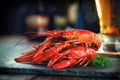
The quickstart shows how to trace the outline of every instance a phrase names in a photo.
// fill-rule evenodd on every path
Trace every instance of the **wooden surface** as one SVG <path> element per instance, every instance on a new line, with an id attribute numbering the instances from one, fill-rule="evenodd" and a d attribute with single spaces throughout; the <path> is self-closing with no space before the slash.
<path id="1" fill-rule="evenodd" d="M 103 51 L 95 51 L 99 54 L 101 54 L 113 57 L 120 57 L 120 52 L 115 52 Z"/>

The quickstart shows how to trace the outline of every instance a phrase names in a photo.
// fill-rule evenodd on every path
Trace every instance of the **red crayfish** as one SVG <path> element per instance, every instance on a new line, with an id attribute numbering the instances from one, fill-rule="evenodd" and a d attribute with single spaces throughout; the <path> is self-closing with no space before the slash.
<path id="1" fill-rule="evenodd" d="M 40 33 L 36 33 L 31 37 L 47 36 L 47 37 L 44 42 L 34 47 L 34 50 L 28 51 L 23 54 L 22 55 L 15 58 L 15 61 L 20 62 L 29 62 L 33 64 L 37 64 L 44 61 L 48 61 L 47 67 L 57 69 L 64 68 L 78 64 L 82 66 L 87 66 L 91 61 L 92 60 L 96 57 L 96 55 L 95 51 L 99 49 L 101 45 L 102 42 L 99 36 L 95 33 L 88 30 L 76 29 L 73 29 L 69 30 L 57 30 L 49 31 Z"/>

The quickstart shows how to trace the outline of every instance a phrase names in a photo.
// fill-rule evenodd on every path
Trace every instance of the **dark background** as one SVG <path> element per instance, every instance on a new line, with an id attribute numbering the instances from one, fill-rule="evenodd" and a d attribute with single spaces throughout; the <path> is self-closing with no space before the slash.
<path id="1" fill-rule="evenodd" d="M 72 2 L 76 1 L 80 4 L 78 12 L 79 18 L 78 18 L 76 23 L 73 25 L 77 26 L 75 28 L 83 29 L 87 29 L 93 31 L 97 33 L 99 33 L 99 22 L 97 14 L 94 0 L 63 0 L 65 1 L 61 0 L 43 0 L 44 3 L 44 8 L 46 9 L 42 12 L 39 12 L 37 6 L 37 2 L 39 1 L 29 0 L 4 0 L 4 1 L 2 0 L 0 3 L 0 17 L 1 21 L 0 32 L 1 35 L 10 34 L 11 34 L 11 31 L 16 33 L 18 32 L 22 33 L 23 32 L 27 32 L 26 26 L 25 23 L 25 16 L 29 14 L 37 14 L 44 13 L 49 15 L 50 16 L 50 22 L 48 27 L 50 31 L 51 30 L 55 29 L 55 28 L 52 17 L 56 14 L 58 13 L 65 14 L 66 14 L 67 4 L 70 3 L 74 3 Z M 70 25 L 69 22 L 68 25 Z M 42 1 L 42 0 L 38 0 L 41 1 Z"/>

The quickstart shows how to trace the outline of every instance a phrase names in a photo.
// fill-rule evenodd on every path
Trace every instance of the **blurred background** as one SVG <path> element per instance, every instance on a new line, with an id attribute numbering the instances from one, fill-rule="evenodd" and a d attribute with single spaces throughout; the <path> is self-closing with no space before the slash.
<path id="1" fill-rule="evenodd" d="M 99 21 L 96 8 L 95 1 L 93 0 L 56 0 L 13 0 L 5 0 L 0 3 L 1 4 L 0 9 L 1 7 L 1 14 L 0 12 L 1 20 L 1 24 L 0 34 L 3 35 L 7 34 L 11 34 L 11 32 L 16 33 L 31 32 L 35 31 L 38 32 L 42 32 L 50 30 L 59 29 L 70 29 L 74 28 L 83 29 L 87 29 L 97 33 L 101 32 L 100 31 Z"/>
<path id="2" fill-rule="evenodd" d="M 21 63 L 20 65 L 15 63 L 13 59 L 14 58 L 27 50 L 29 50 L 31 46 L 31 44 L 37 44 L 42 41 L 46 38 L 42 37 L 36 39 L 35 37 L 35 42 L 31 41 L 30 36 L 29 38 L 27 34 L 27 39 L 25 34 L 21 33 L 28 32 L 26 33 L 33 32 L 42 32 L 52 30 L 64 30 L 76 28 L 77 29 L 86 29 L 92 31 L 96 33 L 102 37 L 102 45 L 100 49 L 97 53 L 103 54 L 107 55 L 120 57 L 120 7 L 119 9 L 120 4 L 120 0 L 1 0 L 0 3 L 0 52 L 1 50 L 0 66 L 4 67 L 5 66 L 5 70 L 10 71 L 15 71 L 14 66 L 18 68 L 21 67 L 26 68 L 26 66 L 21 66 Z M 101 70 L 106 72 L 110 70 L 111 73 L 112 68 L 116 75 L 116 71 L 120 72 L 119 71 L 119 62 L 115 62 L 115 65 L 114 65 L 108 70 L 105 68 Z M 15 35 L 16 33 L 20 33 L 20 37 L 19 35 Z M 9 66 L 14 69 L 10 70 Z M 87 76 L 92 76 L 87 73 Z M 115 60 L 119 61 L 119 58 Z M 107 76 L 110 76 L 109 72 Z M 115 77 L 117 76 L 113 75 L 111 75 Z M 102 74 L 104 78 L 106 75 L 105 76 Z M 6 69 L 7 65 L 8 69 Z M 1 72 L 5 72 L 4 70 Z M 36 40 L 39 42 L 37 43 Z M 85 78 L 84 74 L 83 77 Z M 116 66 L 118 67 L 113 67 Z M 91 67 L 90 70 L 91 72 Z"/>

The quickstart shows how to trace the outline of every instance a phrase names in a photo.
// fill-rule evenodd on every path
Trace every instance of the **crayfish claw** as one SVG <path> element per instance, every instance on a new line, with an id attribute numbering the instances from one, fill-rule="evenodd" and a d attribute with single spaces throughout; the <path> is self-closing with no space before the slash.
<path id="1" fill-rule="evenodd" d="M 25 57 L 27 58 L 18 58 L 20 57 L 13 59 L 17 62 L 31 62 L 32 58 L 28 57 L 29 58 Z"/>
<path id="2" fill-rule="evenodd" d="M 72 59 L 68 60 L 62 60 L 62 61 L 58 63 L 53 65 L 52 68 L 55 69 L 60 69 L 68 67 L 75 63 L 77 61 L 75 59 Z"/>
<path id="3" fill-rule="evenodd" d="M 34 57 L 34 50 L 30 51 L 29 51 L 20 56 L 16 57 L 14 60 L 17 62 L 31 62 L 32 60 L 33 55 Z"/>

